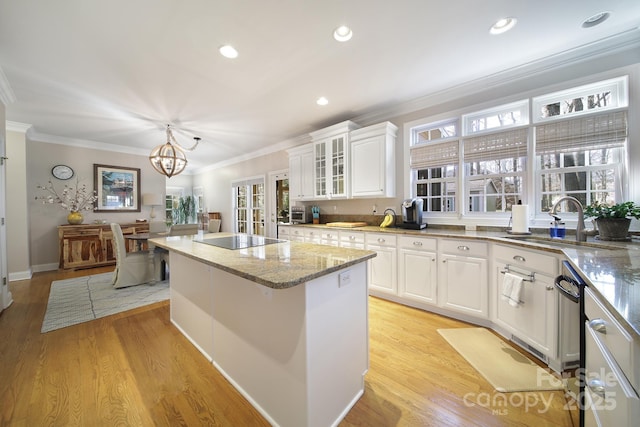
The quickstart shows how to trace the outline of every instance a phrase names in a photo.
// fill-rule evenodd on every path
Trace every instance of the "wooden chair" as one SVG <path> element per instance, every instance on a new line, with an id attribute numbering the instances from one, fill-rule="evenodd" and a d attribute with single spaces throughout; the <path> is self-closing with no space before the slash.
<path id="1" fill-rule="evenodd" d="M 116 260 L 116 267 L 113 274 L 113 284 L 115 288 L 119 288 L 138 285 L 154 281 L 154 262 L 148 251 L 127 252 L 122 230 L 119 224 L 115 223 L 111 223 L 111 228 L 113 236 L 113 245 L 115 250 Z"/>

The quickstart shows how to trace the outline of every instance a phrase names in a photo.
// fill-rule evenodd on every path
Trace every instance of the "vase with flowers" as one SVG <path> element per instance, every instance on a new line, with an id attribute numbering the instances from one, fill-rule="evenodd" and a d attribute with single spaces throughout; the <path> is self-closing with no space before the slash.
<path id="1" fill-rule="evenodd" d="M 640 219 L 640 207 L 631 201 L 620 203 L 602 203 L 595 201 L 584 209 L 584 216 L 594 218 L 598 231 L 598 236 L 600 240 L 617 241 L 629 240 L 628 232 L 631 222 L 631 218 Z"/>
<path id="2" fill-rule="evenodd" d="M 37 188 L 44 191 L 49 194 L 36 196 L 36 200 L 40 201 L 44 204 L 56 204 L 68 211 L 67 221 L 71 224 L 81 224 L 83 221 L 82 211 L 94 211 L 94 202 L 98 199 L 95 191 L 92 192 L 88 190 L 85 184 L 80 185 L 79 178 L 76 182 L 75 187 L 71 186 L 65 184 L 64 188 L 60 192 L 55 188 L 50 180 L 46 186 L 37 185 Z"/>

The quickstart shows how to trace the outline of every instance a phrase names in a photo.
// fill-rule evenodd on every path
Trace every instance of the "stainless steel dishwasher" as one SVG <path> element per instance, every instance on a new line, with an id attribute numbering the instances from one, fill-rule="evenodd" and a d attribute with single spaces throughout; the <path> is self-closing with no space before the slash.
<path id="1" fill-rule="evenodd" d="M 585 356 L 585 344 L 586 340 L 585 331 L 585 325 L 586 319 L 584 305 L 584 287 L 587 285 L 585 281 L 567 260 L 562 262 L 562 269 L 561 273 L 555 280 L 555 285 L 561 296 L 565 297 L 571 304 L 577 304 L 579 313 L 578 312 L 580 326 L 579 333 L 580 350 L 578 375 L 579 385 L 579 391 L 578 402 L 580 415 L 579 420 L 579 426 L 584 427 L 585 418 L 584 414 L 585 400 L 584 402 L 585 374 L 586 363 Z"/>

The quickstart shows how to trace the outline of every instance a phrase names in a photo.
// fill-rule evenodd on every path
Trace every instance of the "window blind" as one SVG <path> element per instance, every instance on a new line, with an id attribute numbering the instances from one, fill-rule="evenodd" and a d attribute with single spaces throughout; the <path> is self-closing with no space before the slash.
<path id="1" fill-rule="evenodd" d="M 526 156 L 527 152 L 527 128 L 521 128 L 495 133 L 487 134 L 463 139 L 464 155 L 464 163 L 495 160 L 509 158 L 517 158 Z"/>
<path id="2" fill-rule="evenodd" d="M 592 150 L 623 147 L 627 137 L 627 111 L 622 111 L 585 116 L 536 126 L 536 154 L 565 153 L 583 150 Z"/>
<path id="3" fill-rule="evenodd" d="M 459 143 L 457 140 L 440 143 L 428 143 L 415 146 L 410 149 L 410 165 L 411 169 L 419 169 L 445 166 L 459 163 L 458 162 L 459 156 Z"/>

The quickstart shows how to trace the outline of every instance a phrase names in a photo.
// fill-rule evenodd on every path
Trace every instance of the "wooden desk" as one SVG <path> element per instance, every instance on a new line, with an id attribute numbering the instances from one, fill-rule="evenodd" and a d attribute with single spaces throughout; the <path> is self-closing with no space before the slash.
<path id="1" fill-rule="evenodd" d="M 113 245 L 113 239 L 110 224 L 90 224 L 70 225 L 66 224 L 58 226 L 59 242 L 59 269 L 81 269 L 109 265 L 115 265 L 115 253 Z M 149 223 L 122 223 L 121 227 L 125 238 L 133 234 L 149 233 Z M 131 252 L 138 250 L 135 244 L 126 249 Z"/>

